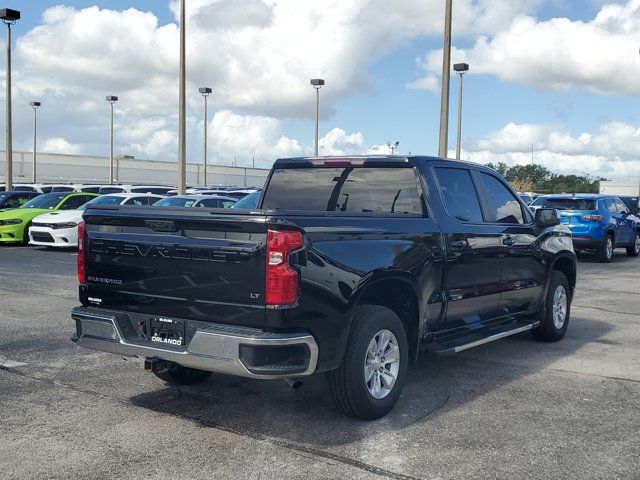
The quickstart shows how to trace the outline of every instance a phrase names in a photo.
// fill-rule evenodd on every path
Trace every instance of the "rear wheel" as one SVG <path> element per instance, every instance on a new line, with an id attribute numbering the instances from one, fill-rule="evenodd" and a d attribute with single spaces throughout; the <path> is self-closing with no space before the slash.
<path id="1" fill-rule="evenodd" d="M 540 325 L 532 330 L 532 334 L 536 339 L 544 341 L 553 342 L 557 341 L 563 338 L 567 330 L 570 316 L 571 296 L 570 286 L 567 279 L 563 273 L 557 271 L 553 271 L 544 307 L 540 313 Z"/>
<path id="2" fill-rule="evenodd" d="M 337 407 L 350 417 L 367 420 L 373 420 L 384 416 L 394 407 L 398 400 L 405 382 L 408 365 L 408 344 L 405 328 L 399 317 L 391 310 L 385 307 L 373 305 L 365 305 L 357 308 L 353 319 L 352 330 L 341 366 L 336 370 L 329 373 L 329 382 L 333 398 Z"/>
<path id="3" fill-rule="evenodd" d="M 598 257 L 600 262 L 607 263 L 611 262 L 613 257 L 614 245 L 614 239 L 611 234 L 607 234 L 598 252 Z"/>
<path id="4" fill-rule="evenodd" d="M 155 376 L 168 383 L 174 385 L 190 385 L 200 383 L 209 378 L 213 374 L 210 372 L 186 367 L 173 363 L 172 362 L 167 370 L 158 372 L 154 370 L 153 372 Z"/>
<path id="5" fill-rule="evenodd" d="M 634 243 L 626 248 L 627 254 L 629 256 L 636 257 L 640 255 L 640 232 L 636 232 L 635 235 L 634 239 Z"/>

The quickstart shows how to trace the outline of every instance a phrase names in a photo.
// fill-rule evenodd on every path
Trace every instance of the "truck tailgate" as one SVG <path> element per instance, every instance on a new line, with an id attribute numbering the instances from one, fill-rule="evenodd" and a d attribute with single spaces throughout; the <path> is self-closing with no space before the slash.
<path id="1" fill-rule="evenodd" d="M 149 314 L 251 326 L 263 326 L 265 315 L 265 241 L 267 229 L 264 215 L 241 213 L 226 210 L 120 207 L 87 208 L 84 216 L 86 224 L 86 286 L 81 288 L 83 303 Z"/>

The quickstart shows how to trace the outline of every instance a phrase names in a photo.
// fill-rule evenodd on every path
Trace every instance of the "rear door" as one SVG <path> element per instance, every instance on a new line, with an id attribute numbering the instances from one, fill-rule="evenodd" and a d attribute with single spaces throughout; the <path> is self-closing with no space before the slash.
<path id="1" fill-rule="evenodd" d="M 500 254 L 502 247 L 502 228 L 486 228 L 476 184 L 469 168 L 435 167 L 434 170 L 441 199 L 445 209 L 440 224 L 446 239 L 446 270 L 445 293 L 447 302 L 446 321 L 446 329 L 454 328 L 494 318 L 500 315 Z"/>
<path id="2" fill-rule="evenodd" d="M 179 318 L 262 327 L 264 322 L 265 256 L 266 220 L 262 215 L 213 215 L 205 209 L 177 209 L 158 207 L 109 207 L 91 206 L 84 214 L 88 239 L 86 266 L 87 286 L 84 293 L 88 303 L 128 311 Z"/>

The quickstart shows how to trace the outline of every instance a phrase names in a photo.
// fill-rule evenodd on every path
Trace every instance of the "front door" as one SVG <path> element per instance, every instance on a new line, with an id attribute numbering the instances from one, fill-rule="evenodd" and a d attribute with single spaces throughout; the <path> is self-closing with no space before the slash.
<path id="1" fill-rule="evenodd" d="M 500 289 L 501 293 L 500 306 L 501 314 L 506 315 L 528 311 L 538 305 L 543 294 L 547 275 L 543 257 L 534 246 L 536 239 L 534 220 L 527 210 L 527 208 L 505 182 L 491 174 L 483 172 L 475 173 L 485 208 L 488 228 L 500 233 L 501 239 L 500 252 Z"/>

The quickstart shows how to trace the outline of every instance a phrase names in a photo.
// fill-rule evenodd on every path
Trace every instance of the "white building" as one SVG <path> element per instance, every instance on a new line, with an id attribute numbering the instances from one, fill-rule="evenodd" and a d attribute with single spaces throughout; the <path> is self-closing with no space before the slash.
<path id="1" fill-rule="evenodd" d="M 600 181 L 600 193 L 603 194 L 615 195 L 624 196 L 635 196 L 640 195 L 640 179 L 633 181 Z"/>
<path id="2" fill-rule="evenodd" d="M 109 172 L 109 158 L 105 157 L 59 154 L 37 153 L 37 181 L 45 183 L 107 183 Z M 133 183 L 177 185 L 177 162 L 116 158 L 114 160 L 114 178 L 120 183 Z M 269 170 L 260 168 L 207 165 L 207 184 L 212 185 L 234 185 L 263 186 Z M 32 181 L 32 153 L 13 151 L 13 183 L 27 183 Z M 186 163 L 187 176 L 186 183 L 190 185 L 199 185 L 203 183 L 203 167 L 201 163 Z M 5 166 L 5 151 L 0 151 L 0 182 L 4 182 Z"/>

